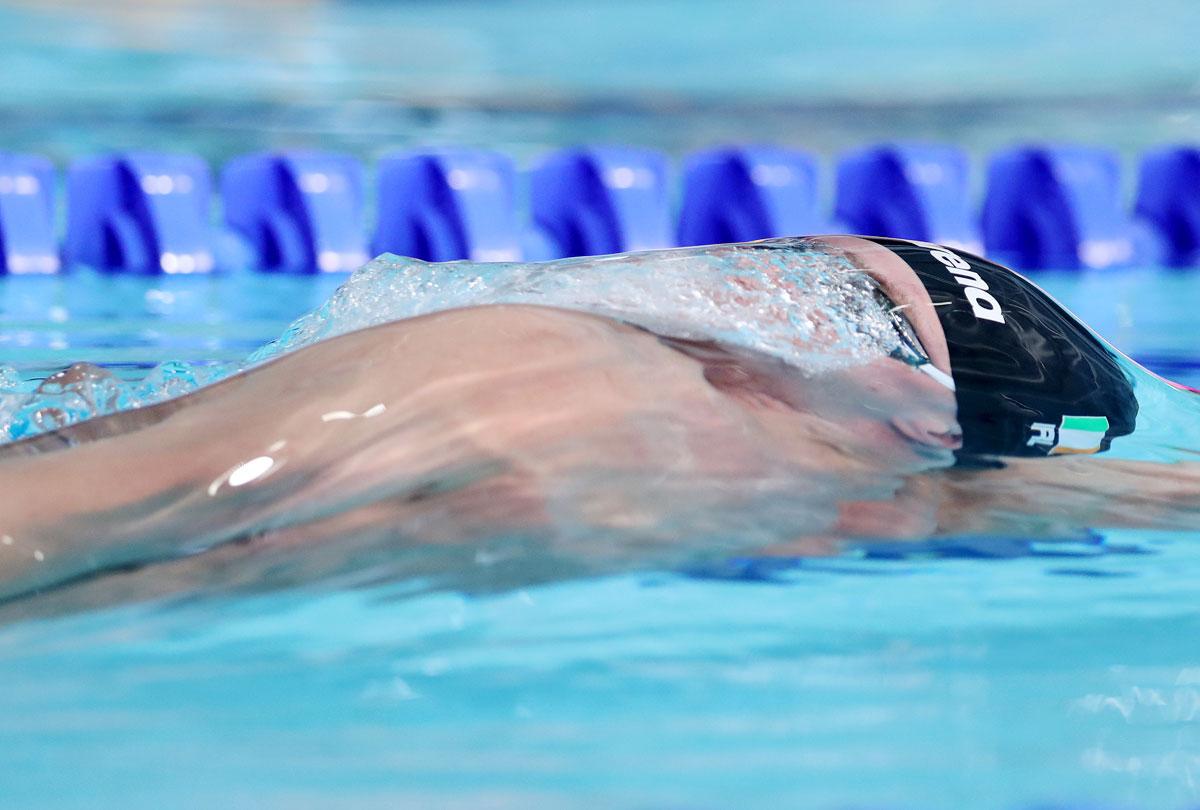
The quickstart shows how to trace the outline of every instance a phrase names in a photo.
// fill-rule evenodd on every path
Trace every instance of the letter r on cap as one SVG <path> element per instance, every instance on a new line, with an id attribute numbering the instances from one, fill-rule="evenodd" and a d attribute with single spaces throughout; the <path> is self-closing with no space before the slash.
<path id="1" fill-rule="evenodd" d="M 1027 446 L 1049 446 L 1053 447 L 1056 443 L 1056 435 L 1057 425 L 1050 423 L 1041 423 L 1035 422 L 1029 427 L 1033 434 L 1027 441 Z"/>

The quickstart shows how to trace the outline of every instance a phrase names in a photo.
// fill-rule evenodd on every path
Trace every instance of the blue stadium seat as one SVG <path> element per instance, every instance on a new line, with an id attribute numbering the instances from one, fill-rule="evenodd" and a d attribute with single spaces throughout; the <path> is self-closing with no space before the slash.
<path id="1" fill-rule="evenodd" d="M 1193 147 L 1170 147 L 1149 152 L 1143 157 L 1134 214 L 1157 236 L 1161 245 L 1163 263 L 1169 266 L 1181 267 L 1200 265 L 1200 149 Z"/>
<path id="2" fill-rule="evenodd" d="M 535 234 L 526 246 L 527 258 L 540 259 L 603 254 L 668 247 L 672 245 L 667 192 L 667 160 L 661 153 L 646 149 L 623 147 L 593 147 L 560 151 L 550 156 L 530 174 L 530 206 Z"/>
<path id="3" fill-rule="evenodd" d="M 1122 204 L 1119 161 L 1116 153 L 1099 147 L 1069 146 L 1026 146 L 1003 151 L 993 156 L 988 171 L 986 196 L 982 214 L 982 234 L 989 258 L 1022 269 L 1080 269 L 1127 265 L 1142 261 L 1154 261 L 1156 249 L 1143 230 L 1135 227 Z"/>
<path id="4" fill-rule="evenodd" d="M 353 271 L 367 260 L 363 223 L 363 171 L 360 162 L 349 156 L 334 153 L 295 151 L 246 155 L 233 159 L 222 172 L 221 188 L 226 224 L 249 243 L 255 266 L 266 271 L 295 273 Z"/>
<path id="5" fill-rule="evenodd" d="M 838 164 L 835 216 L 852 233 L 920 240 L 951 245 L 976 253 L 982 251 L 969 191 L 970 163 L 965 151 L 953 146 L 937 144 L 892 143 L 876 145 L 845 155 Z"/>
<path id="6" fill-rule="evenodd" d="M 216 267 L 209 214 L 211 179 L 209 167 L 200 157 L 194 155 L 133 152 L 90 158 L 74 162 L 68 171 L 67 229 L 63 255 L 68 263 L 85 265 L 106 271 L 139 274 L 183 274 L 208 272 Z"/>
<path id="7" fill-rule="evenodd" d="M 54 231 L 54 192 L 55 172 L 51 163 L 40 156 L 0 153 L 0 274 L 41 274 L 57 272 L 61 266 Z"/>
<path id="8" fill-rule="evenodd" d="M 374 254 L 389 252 L 430 261 L 472 260 L 477 261 L 516 261 L 522 257 L 514 203 L 514 168 L 508 157 L 498 152 L 466 149 L 439 149 L 396 153 L 383 157 L 378 168 L 378 218 L 372 245 Z"/>
<path id="9" fill-rule="evenodd" d="M 748 146 L 713 149 L 692 154 L 685 162 L 681 209 L 677 236 L 679 245 L 697 245 L 826 232 L 830 229 L 818 206 L 818 161 L 806 152 L 769 146 Z"/>

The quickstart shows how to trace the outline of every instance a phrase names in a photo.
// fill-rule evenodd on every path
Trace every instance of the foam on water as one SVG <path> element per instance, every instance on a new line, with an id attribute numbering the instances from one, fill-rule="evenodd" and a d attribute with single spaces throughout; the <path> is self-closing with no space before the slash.
<path id="1" fill-rule="evenodd" d="M 0 366 L 0 441 L 12 441 L 113 412 L 145 406 L 183 395 L 235 372 L 331 337 L 387 322 L 457 308 L 490 304 L 533 304 L 584 311 L 629 322 L 660 334 L 689 339 L 711 339 L 776 356 L 810 374 L 849 365 L 889 352 L 896 336 L 874 294 L 873 282 L 845 258 L 810 240 L 768 240 L 751 246 L 714 246 L 522 264 L 431 263 L 384 254 L 354 273 L 325 304 L 294 322 L 282 335 L 239 364 L 211 366 L 172 362 L 161 364 L 139 381 L 122 381 L 97 366 L 78 365 L 38 383 L 26 381 L 13 369 Z"/>
<path id="2" fill-rule="evenodd" d="M 236 367 L 193 364 L 172 361 L 159 364 L 137 381 L 122 381 L 102 367 L 86 363 L 76 364 L 39 382 L 23 381 L 15 369 L 0 366 L 0 441 L 12 441 L 57 429 L 98 416 L 150 405 L 189 393 L 226 375 Z"/>
<path id="3" fill-rule="evenodd" d="M 810 373 L 857 363 L 884 354 L 894 347 L 895 335 L 884 311 L 873 297 L 873 281 L 844 258 L 809 240 L 785 239 L 746 245 L 712 246 L 522 264 L 429 263 L 385 254 L 363 267 L 320 308 L 294 322 L 280 338 L 252 355 L 251 362 L 261 362 L 330 337 L 391 321 L 461 307 L 485 304 L 534 304 L 588 312 L 632 323 L 660 334 L 689 339 L 712 339 L 774 355 Z"/>

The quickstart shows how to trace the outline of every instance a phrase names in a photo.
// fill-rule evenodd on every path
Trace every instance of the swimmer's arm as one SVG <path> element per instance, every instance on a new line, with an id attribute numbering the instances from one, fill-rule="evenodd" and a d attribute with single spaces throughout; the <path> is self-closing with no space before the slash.
<path id="1" fill-rule="evenodd" d="M 1200 464 L 1190 462 L 1164 463 L 1117 460 L 1089 457 L 1053 459 L 1009 459 L 1002 469 L 946 471 L 912 476 L 888 499 L 839 502 L 839 518 L 832 537 L 853 541 L 869 541 L 881 538 L 920 541 L 939 537 L 969 535 L 1017 535 L 1040 538 L 1076 537 L 1087 528 L 1140 528 L 1174 530 L 1200 530 Z M 833 553 L 839 544 L 818 535 L 768 549 L 761 553 L 790 556 L 807 556 Z"/>
<path id="2" fill-rule="evenodd" d="M 444 318 L 440 323 L 395 324 L 321 343 L 177 401 L 169 414 L 123 415 L 133 429 L 122 435 L 109 435 L 69 448 L 24 457 L 15 445 L 0 461 L 0 598 L 59 582 L 88 571 L 189 554 L 182 544 L 215 545 L 262 526 L 301 517 L 316 501 L 355 496 L 377 479 L 380 465 L 391 464 L 415 474 L 446 460 L 419 435 L 396 428 L 407 410 L 396 401 L 442 370 L 454 367 L 453 350 L 431 344 L 446 341 Z M 345 482 L 334 472 L 318 483 L 313 480 L 360 447 L 388 436 L 388 456 L 376 452 L 371 470 L 339 468 Z M 311 501 L 297 503 L 296 491 L 309 494 Z M 404 356 L 405 343 L 412 343 L 412 356 Z"/>
<path id="3" fill-rule="evenodd" d="M 292 524 L 365 498 L 382 497 L 373 487 L 419 487 L 430 471 L 461 466 L 489 454 L 445 423 L 451 395 L 479 394 L 488 364 L 497 365 L 497 357 L 482 350 L 479 330 L 497 326 L 498 317 L 445 315 L 392 324 L 326 341 L 182 399 L 166 417 L 154 416 L 128 433 L 103 437 L 74 447 L 28 456 L 9 452 L 0 462 L 0 598 L 54 584 L 91 571 L 181 556 L 257 531 Z M 444 385 L 453 375 L 481 375 L 480 385 Z M 523 326 L 526 336 L 538 330 L 536 317 Z M 538 350 L 524 345 L 525 357 L 536 363 Z M 490 333 L 486 338 L 491 345 L 510 345 Z"/>
<path id="4" fill-rule="evenodd" d="M 524 497 L 535 521 L 542 482 L 559 480 L 574 465 L 616 464 L 659 475 L 653 464 L 696 466 L 699 458 L 679 455 L 647 413 L 675 422 L 680 411 L 698 419 L 716 395 L 704 381 L 699 366 L 637 330 L 604 319 L 537 307 L 487 307 L 444 313 L 378 327 L 320 343 L 200 393 L 162 419 L 128 433 L 45 454 L 0 459 L 0 532 L 14 541 L 0 550 L 0 599 L 94 571 L 173 558 L 241 538 L 311 522 L 371 504 L 395 504 L 376 512 L 375 522 L 402 520 L 418 495 L 422 506 L 442 509 L 436 525 L 449 533 L 474 519 L 494 525 L 493 505 L 445 511 L 446 481 L 457 487 L 517 471 L 532 483 Z M 727 463 L 728 453 L 713 451 L 714 463 Z M 663 459 L 644 455 L 663 445 Z"/>
<path id="5" fill-rule="evenodd" d="M 968 471 L 950 471 L 944 474 L 938 507 L 938 534 L 992 534 L 1018 532 L 1045 535 L 1075 531 L 1081 528 L 1140 528 L 1174 530 L 1200 530 L 1200 462 L 1157 463 L 1081 456 L 1064 458 L 1007 460 L 1003 469 Z"/>

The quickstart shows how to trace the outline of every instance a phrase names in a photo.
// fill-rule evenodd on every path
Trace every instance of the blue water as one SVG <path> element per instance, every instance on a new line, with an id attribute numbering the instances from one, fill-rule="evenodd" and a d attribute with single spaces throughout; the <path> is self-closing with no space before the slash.
<path id="1" fill-rule="evenodd" d="M 550 806 L 724 807 L 736 802 L 796 806 L 1013 807 L 1060 798 L 1175 809 L 1200 800 L 1200 657 L 1189 640 L 1199 631 L 1200 553 L 1192 537 L 1127 530 L 1077 545 L 992 544 L 993 559 L 833 559 L 778 570 L 725 567 L 689 572 L 656 572 L 491 591 L 486 573 L 467 592 L 426 580 L 348 591 L 331 586 L 257 596 L 201 595 L 7 628 L 0 635 L 0 744 L 8 753 L 0 769 L 0 790 L 13 806 L 91 807 L 103 796 L 131 807 Z M 130 380 L 164 359 L 227 361 L 240 358 L 326 295 L 334 280 L 253 276 L 141 280 L 82 275 L 65 280 L 7 278 L 1 285 L 8 356 L 31 378 L 78 358 L 108 364 Z M 1200 380 L 1189 324 L 1200 278 L 1143 269 L 1040 279 L 1118 345 L 1183 380 Z"/>
<path id="2" fill-rule="evenodd" d="M 482 597 L 439 594 L 397 600 L 386 590 L 356 594 L 297 594 L 123 611 L 9 630 L 3 640 L 7 794 L 15 804 L 92 807 L 97 796 L 121 796 L 123 806 L 553 806 L 725 807 L 744 803 L 760 806 L 1000 807 L 1049 798 L 1092 799 L 1150 807 L 1179 807 L 1194 799 L 1199 758 L 1200 670 L 1186 640 L 1199 630 L 1193 607 L 1200 560 L 1185 543 L 1166 543 L 1151 556 L 868 564 L 824 563 L 776 585 L 695 581 L 660 574 L 574 583 Z"/>
<path id="3" fill-rule="evenodd" d="M 1194 536 L 1128 530 L 1076 545 L 993 544 L 990 558 L 832 559 L 783 570 L 658 571 L 513 588 L 481 576 L 470 590 L 421 580 L 347 591 L 331 586 L 258 595 L 201 595 L 0 628 L 0 807 L 761 807 L 1013 808 L 1056 801 L 1171 809 L 1200 804 L 1200 550 Z M 390 147 L 429 141 L 493 145 L 523 159 L 574 140 L 625 141 L 681 152 L 727 140 L 772 140 L 829 154 L 881 137 L 919 137 L 959 142 L 975 154 L 1027 137 L 1081 140 L 1132 152 L 1157 142 L 1196 139 L 1198 6 L 1179 0 L 1146 8 L 1105 0 L 1080 13 L 1028 1 L 967 8 L 950 2 L 825 4 L 742 2 L 734 25 L 728 5 L 714 2 L 565 3 L 515 0 L 453 3 L 133 4 L 120 9 L 49 3 L 0 7 L 0 147 L 36 151 L 64 161 L 89 151 L 123 147 L 192 149 L 217 162 L 246 149 L 286 146 L 341 148 L 369 158 Z M 164 360 L 213 365 L 239 360 L 327 297 L 336 280 L 250 276 L 140 280 L 81 274 L 59 279 L 0 279 L 0 361 L 31 380 L 83 359 L 135 381 Z M 1146 270 L 1038 279 L 1113 343 L 1153 369 L 1182 382 L 1200 383 L 1200 335 L 1194 325 L 1200 277 Z"/>

